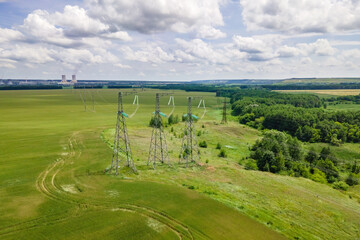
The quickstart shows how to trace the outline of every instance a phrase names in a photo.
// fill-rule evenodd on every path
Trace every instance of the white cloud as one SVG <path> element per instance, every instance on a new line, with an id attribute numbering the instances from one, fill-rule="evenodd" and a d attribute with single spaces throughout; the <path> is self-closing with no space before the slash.
<path id="1" fill-rule="evenodd" d="M 9 42 L 16 40 L 22 40 L 24 37 L 22 33 L 18 31 L 11 29 L 4 28 L 0 28 L 0 43 Z"/>
<path id="2" fill-rule="evenodd" d="M 5 63 L 7 62 L 3 63 L 5 62 L 0 62 L 0 68 L 2 68 L 15 69 L 16 67 L 16 66 L 10 63 Z"/>
<path id="3" fill-rule="evenodd" d="M 351 60 L 356 59 L 360 59 L 360 50 L 358 49 L 353 49 L 349 50 L 346 50 L 342 52 L 342 56 L 347 59 Z"/>
<path id="4" fill-rule="evenodd" d="M 27 37 L 29 42 L 42 42 L 64 47 L 69 47 L 73 46 L 77 43 L 73 40 L 64 36 L 64 32 L 62 28 L 56 26 L 50 22 L 51 16 L 47 11 L 41 10 L 37 10 L 26 16 L 28 17 L 24 20 L 24 24 L 20 28 Z"/>
<path id="5" fill-rule="evenodd" d="M 151 1 L 135 0 L 86 0 L 91 15 L 118 29 L 125 29 L 132 30 L 147 34 L 168 31 L 172 31 L 180 33 L 197 32 L 199 37 L 208 38 L 220 38 L 226 35 L 213 27 L 217 26 L 222 26 L 224 23 L 220 9 L 220 5 L 223 0 L 184 0 L 180 1 L 176 0 L 155 0 Z M 205 34 L 204 29 L 210 30 Z"/>
<path id="6" fill-rule="evenodd" d="M 307 52 L 309 54 L 315 54 L 321 56 L 325 56 L 334 55 L 336 50 L 332 47 L 327 39 L 318 39 L 317 41 L 309 44 L 303 43 L 305 44 L 298 44 L 298 47 L 303 50 Z"/>
<path id="7" fill-rule="evenodd" d="M 210 26 L 202 26 L 198 28 L 197 36 L 198 38 L 213 39 L 225 38 L 226 36 L 226 34 L 217 29 L 214 28 Z"/>
<path id="8" fill-rule="evenodd" d="M 114 65 L 122 69 L 131 69 L 132 67 L 131 66 L 119 63 L 118 63 Z"/>
<path id="9" fill-rule="evenodd" d="M 36 46 L 26 45 L 14 45 L 12 48 L 8 49 L 0 49 L 0 58 L 3 58 L 12 60 L 16 61 L 33 63 L 38 64 L 42 64 L 51 62 L 55 61 L 54 60 L 50 55 L 54 52 L 45 48 Z"/>
<path id="10" fill-rule="evenodd" d="M 233 41 L 236 47 L 241 51 L 249 53 L 261 53 L 267 50 L 269 48 L 268 47 L 264 41 L 250 37 L 233 36 Z"/>
<path id="11" fill-rule="evenodd" d="M 118 39 L 124 41 L 131 41 L 132 39 L 127 32 L 122 31 L 118 31 L 118 32 L 107 33 L 102 35 L 104 37 L 111 39 Z"/>
<path id="12" fill-rule="evenodd" d="M 245 23 L 249 30 L 267 29 L 284 32 L 298 33 L 309 32 L 318 32 L 322 33 L 331 32 L 342 32 L 350 30 L 360 30 L 360 1 L 356 0 L 269 0 L 262 0 L 258 1 L 250 0 L 239 0 L 243 9 L 242 15 Z"/>
<path id="13" fill-rule="evenodd" d="M 301 53 L 301 52 L 298 48 L 294 47 L 290 47 L 286 45 L 283 46 L 282 46 L 277 50 L 277 54 L 281 57 L 286 57 L 284 58 L 291 57 L 295 57 L 300 55 Z"/>
<path id="14" fill-rule="evenodd" d="M 71 36 L 89 36 L 108 31 L 109 30 L 109 26 L 103 23 L 96 19 L 90 18 L 87 14 L 86 10 L 77 6 L 73 6 L 67 5 L 62 13 L 58 12 L 50 15 L 48 21 L 55 25 L 60 26 L 64 29 L 65 34 Z"/>
<path id="15" fill-rule="evenodd" d="M 224 64 L 229 62 L 229 60 L 222 49 L 214 49 L 213 46 L 205 42 L 200 39 L 196 39 L 189 41 L 188 41 L 181 39 L 175 39 L 176 43 L 182 48 L 181 51 L 176 52 L 181 54 L 176 57 L 181 61 L 183 57 L 187 58 L 188 61 L 192 58 L 188 56 L 190 55 L 191 56 L 213 64 L 218 63 Z"/>
<path id="16" fill-rule="evenodd" d="M 157 46 L 149 46 L 137 51 L 133 51 L 130 47 L 126 46 L 121 49 L 122 52 L 127 60 L 138 61 L 146 63 L 155 63 L 157 64 L 162 63 L 169 62 L 174 60 L 174 56 L 164 51 L 161 47 Z"/>

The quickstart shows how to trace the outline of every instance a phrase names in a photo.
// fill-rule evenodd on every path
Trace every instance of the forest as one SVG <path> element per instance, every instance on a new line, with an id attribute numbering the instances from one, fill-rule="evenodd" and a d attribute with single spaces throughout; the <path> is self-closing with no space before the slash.
<path id="1" fill-rule="evenodd" d="M 300 176 L 311 179 L 317 182 L 332 184 L 334 188 L 345 190 L 350 186 L 359 184 L 359 167 L 356 162 L 344 164 L 331 153 L 330 149 L 325 147 L 319 153 L 314 150 L 306 151 L 303 147 L 303 142 L 313 143 L 322 142 L 337 146 L 347 142 L 355 143 L 360 142 L 360 111 L 325 111 L 326 103 L 316 95 L 304 94 L 286 94 L 274 92 L 263 89 L 241 89 L 231 95 L 232 109 L 232 115 L 238 117 L 239 123 L 264 131 L 264 137 L 251 147 L 252 152 L 246 167 L 250 169 L 265 171 L 293 176 Z M 358 96 L 344 97 L 333 98 L 337 101 L 342 100 L 357 101 Z M 340 172 L 345 173 L 346 177 L 341 178 Z"/>

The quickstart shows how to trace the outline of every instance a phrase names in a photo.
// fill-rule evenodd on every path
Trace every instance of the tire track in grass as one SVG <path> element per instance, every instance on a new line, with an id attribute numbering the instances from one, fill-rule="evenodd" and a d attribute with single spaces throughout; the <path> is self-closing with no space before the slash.
<path id="1" fill-rule="evenodd" d="M 56 186 L 55 181 L 57 174 L 61 171 L 65 164 L 65 161 L 81 155 L 81 151 L 77 154 L 74 144 L 78 145 L 75 137 L 79 132 L 74 132 L 68 141 L 69 151 L 66 156 L 68 158 L 62 158 L 52 163 L 42 172 L 38 176 L 35 183 L 37 190 L 43 194 L 48 198 L 55 201 L 66 203 L 76 208 L 66 211 L 62 214 L 47 215 L 42 217 L 27 221 L 26 221 L 0 228 L 0 236 L 18 233 L 19 232 L 56 224 L 62 222 L 80 215 L 84 209 L 105 210 L 111 210 L 115 208 L 124 211 L 130 211 L 155 220 L 158 221 L 166 226 L 177 235 L 179 239 L 189 239 L 193 240 L 194 236 L 188 227 L 179 221 L 169 216 L 165 213 L 147 207 L 130 204 L 113 204 L 113 202 L 105 201 L 97 201 L 87 202 L 81 199 L 74 199 L 72 194 L 68 193 Z"/>

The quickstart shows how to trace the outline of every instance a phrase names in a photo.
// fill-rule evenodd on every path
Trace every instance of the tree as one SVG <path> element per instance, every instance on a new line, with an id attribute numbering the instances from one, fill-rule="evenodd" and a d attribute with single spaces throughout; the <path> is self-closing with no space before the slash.
<path id="1" fill-rule="evenodd" d="M 358 185 L 359 184 L 359 180 L 355 174 L 354 173 L 350 173 L 346 179 L 345 182 L 350 186 Z"/>
<path id="2" fill-rule="evenodd" d="M 219 154 L 218 155 L 219 157 L 226 158 L 227 156 L 225 149 L 221 149 Z"/>
<path id="3" fill-rule="evenodd" d="M 327 159 L 321 159 L 317 162 L 316 167 L 317 168 L 323 172 L 325 173 L 327 180 L 330 183 L 335 182 L 339 177 L 339 172 L 338 170 L 330 159 L 326 158 Z"/>
<path id="4" fill-rule="evenodd" d="M 314 148 L 311 148 L 307 155 L 306 154 L 305 160 L 311 164 L 315 164 L 319 157 L 317 153 L 316 153 Z"/>

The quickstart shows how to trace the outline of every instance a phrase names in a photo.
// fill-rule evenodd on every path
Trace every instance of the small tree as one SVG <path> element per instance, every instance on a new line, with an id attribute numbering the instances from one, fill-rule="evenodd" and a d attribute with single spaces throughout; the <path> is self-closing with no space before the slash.
<path id="1" fill-rule="evenodd" d="M 305 160 L 311 164 L 315 164 L 318 159 L 319 158 L 317 153 L 315 152 L 314 148 L 311 148 L 307 155 L 306 154 Z"/>
<path id="2" fill-rule="evenodd" d="M 221 145 L 222 144 L 218 143 L 217 142 L 216 149 L 221 149 Z"/>
<path id="3" fill-rule="evenodd" d="M 207 143 L 204 139 L 204 141 L 200 141 L 199 144 L 199 146 L 203 148 L 207 148 Z"/>
<path id="4" fill-rule="evenodd" d="M 359 180 L 354 173 L 350 173 L 345 181 L 349 186 L 351 186 L 358 185 L 359 184 Z"/>
<path id="5" fill-rule="evenodd" d="M 219 157 L 226 158 L 227 156 L 225 149 L 221 149 L 219 154 L 218 155 Z"/>

